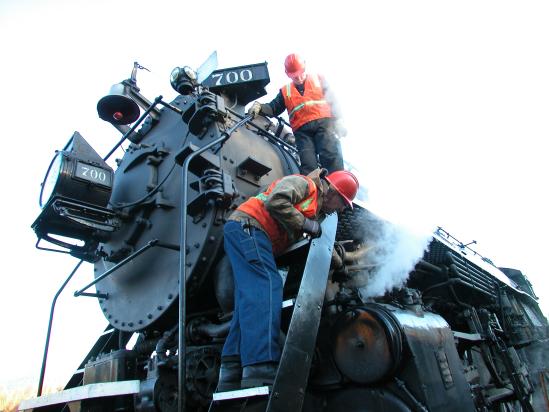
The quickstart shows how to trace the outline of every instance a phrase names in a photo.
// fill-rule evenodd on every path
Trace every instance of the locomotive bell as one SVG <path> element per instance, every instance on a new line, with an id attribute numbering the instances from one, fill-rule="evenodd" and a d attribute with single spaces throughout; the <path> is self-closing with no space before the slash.
<path id="1" fill-rule="evenodd" d="M 139 106 L 131 97 L 131 86 L 123 82 L 113 85 L 111 88 L 108 95 L 100 99 L 97 105 L 98 114 L 100 118 L 114 125 L 125 125 L 133 123 L 139 118 L 140 112 Z"/>

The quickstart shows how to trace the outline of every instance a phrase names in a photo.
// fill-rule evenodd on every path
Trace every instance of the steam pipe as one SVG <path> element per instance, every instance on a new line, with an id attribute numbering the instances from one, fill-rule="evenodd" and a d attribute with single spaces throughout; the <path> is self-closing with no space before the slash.
<path id="1" fill-rule="evenodd" d="M 344 266 L 342 257 L 336 252 L 336 248 L 334 246 L 334 250 L 332 254 L 331 263 L 332 268 L 336 270 L 339 269 L 340 269 Z"/>
<path id="2" fill-rule="evenodd" d="M 489 281 L 491 280 L 481 273 L 478 272 L 471 267 L 468 267 L 462 263 L 454 260 L 450 266 L 460 277 L 467 277 L 477 284 L 482 285 L 488 289 L 493 289 L 494 284 Z M 462 275 L 466 274 L 467 276 Z"/>
<path id="3" fill-rule="evenodd" d="M 461 301 L 458 297 L 453 285 L 457 284 L 465 286 L 470 289 L 472 289 L 476 291 L 486 295 L 489 297 L 494 297 L 490 293 L 476 286 L 461 279 L 457 279 L 453 278 L 443 282 L 432 285 L 422 291 L 422 295 L 424 295 L 429 291 L 436 288 L 440 287 L 447 286 L 453 297 L 457 303 L 467 308 L 471 308 L 471 305 Z"/>
<path id="4" fill-rule="evenodd" d="M 488 285 L 485 283 L 481 282 L 477 279 L 472 276 L 464 276 L 454 264 L 451 264 L 449 267 L 459 280 L 470 287 L 483 293 L 493 297 L 494 299 L 497 297 L 495 293 L 494 285 Z M 470 274 L 469 272 L 466 274 Z"/>
<path id="5" fill-rule="evenodd" d="M 374 268 L 380 265 L 378 264 L 366 264 L 362 265 L 358 264 L 360 265 L 356 265 L 348 266 L 346 267 L 347 271 L 351 272 Z"/>
<path id="6" fill-rule="evenodd" d="M 505 388 L 501 388 L 500 392 L 491 396 L 485 398 L 485 402 L 490 406 L 494 404 L 494 403 L 510 397 L 514 395 L 515 394 L 513 390 Z"/>
<path id="7" fill-rule="evenodd" d="M 215 324 L 210 322 L 196 325 L 191 325 L 190 332 L 200 334 L 198 335 L 214 338 L 224 337 L 228 335 L 228 332 L 230 328 L 231 321 L 230 320 L 220 324 Z"/>
<path id="8" fill-rule="evenodd" d="M 373 248 L 370 247 L 364 247 L 366 248 L 362 248 L 355 251 L 345 251 L 344 257 L 344 261 L 345 263 L 349 263 L 354 261 L 358 261 L 362 260 L 367 253 Z"/>
<path id="9" fill-rule="evenodd" d="M 444 274 L 445 272 L 443 269 L 426 261 L 422 259 L 415 265 L 421 268 L 429 270 L 439 274 Z"/>
<path id="10" fill-rule="evenodd" d="M 166 356 L 166 352 L 168 348 L 169 343 L 172 339 L 179 325 L 175 325 L 172 329 L 164 333 L 163 337 L 160 338 L 157 343 L 155 347 L 155 350 L 159 359 L 163 361 L 165 361 L 167 357 Z"/>
<path id="11" fill-rule="evenodd" d="M 424 412 L 428 412 L 428 409 L 417 399 L 416 398 L 407 387 L 404 381 L 401 380 L 395 377 L 394 381 L 399 389 L 403 392 L 419 411 Z"/>

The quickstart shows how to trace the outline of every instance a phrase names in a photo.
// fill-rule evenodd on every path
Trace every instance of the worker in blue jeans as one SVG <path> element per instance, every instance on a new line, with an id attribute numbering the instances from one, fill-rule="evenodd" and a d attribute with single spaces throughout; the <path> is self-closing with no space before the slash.
<path id="1" fill-rule="evenodd" d="M 224 227 L 225 245 L 225 251 L 229 256 L 233 268 L 235 287 L 235 301 L 233 319 L 228 337 L 225 343 L 223 353 L 234 354 L 240 354 L 240 360 L 243 365 L 276 362 L 280 359 L 281 351 L 279 343 L 280 317 L 273 315 L 281 310 L 283 283 L 273 258 L 271 243 L 265 232 L 252 226 L 248 227 L 243 227 L 241 222 L 229 221 Z M 261 386 L 262 382 L 250 381 L 250 377 L 246 377 L 245 387 Z M 265 302 L 261 305 L 256 305 L 256 301 Z"/>
<path id="2" fill-rule="evenodd" d="M 306 233 L 314 237 L 320 235 L 320 226 L 318 219 L 327 214 L 352 206 L 352 202 L 358 190 L 358 179 L 348 171 L 337 171 L 327 175 L 325 170 L 317 169 L 307 176 L 295 175 L 287 176 L 272 183 L 267 190 L 241 204 L 231 215 L 224 228 L 224 247 L 233 268 L 235 292 L 235 307 L 229 334 L 223 347 L 218 392 L 273 384 L 281 352 L 279 341 L 283 285 L 274 258 Z"/>

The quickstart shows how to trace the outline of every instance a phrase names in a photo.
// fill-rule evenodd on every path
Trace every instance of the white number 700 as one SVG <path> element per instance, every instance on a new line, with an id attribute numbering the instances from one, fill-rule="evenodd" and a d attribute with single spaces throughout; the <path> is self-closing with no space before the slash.
<path id="1" fill-rule="evenodd" d="M 253 77 L 252 71 L 249 69 L 243 69 L 239 72 L 235 71 L 228 71 L 230 72 L 212 74 L 212 78 L 214 79 L 216 87 L 225 83 L 231 84 L 240 81 L 250 81 Z"/>

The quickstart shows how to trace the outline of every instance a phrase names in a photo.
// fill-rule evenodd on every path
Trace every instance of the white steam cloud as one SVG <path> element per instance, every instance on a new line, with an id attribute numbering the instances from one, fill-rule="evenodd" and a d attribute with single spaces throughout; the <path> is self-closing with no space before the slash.
<path id="1" fill-rule="evenodd" d="M 369 272 L 367 284 L 358 289 L 363 298 L 377 297 L 395 288 L 403 286 L 417 262 L 421 259 L 433 236 L 415 232 L 408 228 L 382 221 L 380 223 L 368 228 L 368 243 L 373 246 L 367 257 L 367 264 L 374 266 Z"/>

